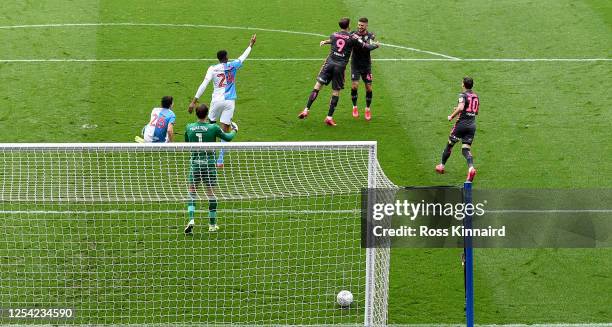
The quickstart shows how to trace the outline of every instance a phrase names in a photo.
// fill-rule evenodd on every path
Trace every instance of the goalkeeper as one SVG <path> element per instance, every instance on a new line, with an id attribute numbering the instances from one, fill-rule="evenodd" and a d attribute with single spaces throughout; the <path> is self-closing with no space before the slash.
<path id="1" fill-rule="evenodd" d="M 216 154 L 214 150 L 200 150 L 198 151 L 192 151 L 190 159 L 189 184 L 189 192 L 188 213 L 189 221 L 187 226 L 184 230 L 185 234 L 192 234 L 195 223 L 195 216 L 197 193 L 196 195 L 198 185 L 204 184 L 209 204 L 208 207 L 209 231 L 213 232 L 218 230 L 216 213 L 218 203 L 214 192 L 214 188 L 217 184 Z M 231 141 L 234 137 L 238 129 L 237 125 L 232 122 L 231 125 L 232 131 L 225 134 L 217 124 L 210 123 L 206 121 L 209 110 L 207 104 L 201 104 L 196 109 L 196 114 L 198 121 L 187 125 L 185 133 L 185 142 L 215 142 L 217 138 L 226 141 Z"/>

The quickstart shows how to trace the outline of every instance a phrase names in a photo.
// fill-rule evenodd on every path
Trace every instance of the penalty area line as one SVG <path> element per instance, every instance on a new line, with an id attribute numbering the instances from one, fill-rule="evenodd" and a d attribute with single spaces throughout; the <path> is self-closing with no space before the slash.
<path id="1" fill-rule="evenodd" d="M 319 33 L 296 31 L 280 29 L 276 29 L 253 27 L 216 25 L 194 24 L 182 24 L 160 23 L 132 23 L 125 22 L 121 23 L 76 23 L 54 24 L 11 25 L 0 26 L 0 30 L 20 29 L 31 28 L 72 27 L 112 27 L 117 26 L 122 27 L 160 27 L 183 28 L 204 28 L 217 29 L 240 30 L 257 31 L 277 33 L 281 33 L 301 35 L 312 36 L 327 38 L 329 35 Z M 382 46 L 412 51 L 449 59 L 456 60 L 459 58 L 436 52 L 409 47 L 381 42 Z"/>
<path id="2" fill-rule="evenodd" d="M 503 63 L 512 62 L 568 62 L 572 63 L 577 62 L 612 62 L 612 58 L 471 58 L 457 59 L 435 58 L 373 58 L 372 61 L 377 62 L 493 62 L 491 63 L 499 62 Z M 95 59 L 59 58 L 35 59 L 0 59 L 0 63 L 106 63 L 139 62 L 216 62 L 218 59 L 206 58 L 115 58 Z M 292 62 L 323 61 L 326 58 L 250 58 L 246 61 L 263 62 Z"/>
<path id="3" fill-rule="evenodd" d="M 160 23 L 137 23 L 121 22 L 119 23 L 65 23 L 43 24 L 19 25 L 0 25 L 0 30 L 28 29 L 29 28 L 55 28 L 78 27 L 154 27 L 187 28 L 200 28 L 255 31 L 322 37 L 328 37 L 328 35 L 318 33 L 277 29 L 242 26 L 211 25 L 201 24 L 182 24 Z M 439 58 L 392 58 L 374 59 L 374 61 L 406 61 L 411 62 L 415 61 L 472 62 L 601 62 L 605 62 L 612 61 L 612 58 L 460 58 L 432 51 L 399 45 L 381 42 L 380 44 L 384 47 L 401 49 L 431 55 Z M 132 61 L 136 62 L 141 61 L 145 62 L 166 61 L 207 61 L 213 59 L 183 59 L 180 58 L 176 59 L 8 59 L 0 60 L 0 63 L 21 62 L 126 62 Z M 323 60 L 316 58 L 270 58 L 266 59 L 259 59 L 260 61 L 302 61 Z M 258 59 L 250 59 L 249 60 L 254 61 Z"/>
<path id="4" fill-rule="evenodd" d="M 456 59 L 434 58 L 373 58 L 372 61 L 379 62 L 612 62 L 612 58 L 472 58 Z M 117 58 L 95 59 L 52 58 L 47 59 L 0 59 L 0 63 L 95 63 L 132 62 L 216 62 L 218 59 L 206 58 Z M 246 61 L 276 62 L 274 61 L 292 61 L 296 62 L 307 61 L 324 61 L 326 58 L 250 58 Z"/>
<path id="5" fill-rule="evenodd" d="M 488 213 L 523 213 L 527 214 L 538 213 L 612 213 L 612 209 L 502 209 L 498 210 L 492 209 L 490 210 L 485 210 L 485 214 Z"/>
<path id="6" fill-rule="evenodd" d="M 0 214 L 28 214 L 33 215 L 56 214 L 158 214 L 169 213 L 173 214 L 178 213 L 184 213 L 186 210 L 89 210 L 91 211 L 85 210 L 1 210 Z M 269 210 L 247 209 L 225 209 L 223 210 L 218 210 L 219 212 L 238 213 L 253 213 L 276 214 L 352 214 L 356 214 L 362 212 L 358 209 L 340 210 Z"/>
<path id="7" fill-rule="evenodd" d="M 143 214 L 166 213 L 181 213 L 185 210 L 172 210 L 167 210 L 0 210 L 0 214 L 30 214 L 34 215 L 47 214 L 125 214 L 136 213 Z M 360 213 L 361 209 L 329 210 L 310 210 L 306 209 L 302 210 L 280 209 L 276 210 L 264 210 L 254 208 L 250 209 L 226 209 L 218 211 L 232 213 L 255 213 L 278 214 L 334 214 L 338 213 L 345 214 Z M 497 210 L 493 209 L 491 210 L 486 210 L 485 213 L 499 214 L 520 213 L 528 214 L 539 213 L 564 213 L 568 214 L 573 213 L 612 213 L 612 209 L 538 209 L 534 210 L 512 209 L 505 209 Z"/>

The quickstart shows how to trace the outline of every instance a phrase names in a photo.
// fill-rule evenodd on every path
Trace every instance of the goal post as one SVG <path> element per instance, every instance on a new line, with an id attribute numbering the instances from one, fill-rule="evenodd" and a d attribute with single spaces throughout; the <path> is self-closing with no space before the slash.
<path id="1" fill-rule="evenodd" d="M 375 326 L 386 325 L 390 252 L 388 248 L 361 249 L 361 193 L 364 188 L 396 188 L 377 163 L 376 142 L 230 142 L 226 143 L 171 143 L 167 144 L 109 143 L 79 144 L 0 144 L 0 227 L 6 235 L 0 242 L 0 301 L 2 308 L 0 324 L 54 323 L 79 325 L 182 324 L 261 324 L 294 325 L 361 324 Z M 4 311 L 11 309 L 70 309 L 74 311 L 70 319 L 14 320 Z M 355 295 L 352 306 L 342 309 L 336 303 L 336 294 L 347 289 Z M 218 149 L 225 149 L 224 168 L 200 162 L 215 156 Z M 190 206 L 195 207 L 193 234 L 186 235 L 183 230 L 189 220 Z M 220 229 L 216 231 L 207 230 L 212 215 Z"/>

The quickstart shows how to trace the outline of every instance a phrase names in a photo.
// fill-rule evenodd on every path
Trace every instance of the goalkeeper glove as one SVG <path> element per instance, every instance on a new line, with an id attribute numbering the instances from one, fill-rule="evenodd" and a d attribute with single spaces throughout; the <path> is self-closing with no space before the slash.
<path id="1" fill-rule="evenodd" d="M 238 126 L 235 122 L 231 122 L 231 126 L 232 130 L 235 130 L 233 131 L 238 132 Z"/>

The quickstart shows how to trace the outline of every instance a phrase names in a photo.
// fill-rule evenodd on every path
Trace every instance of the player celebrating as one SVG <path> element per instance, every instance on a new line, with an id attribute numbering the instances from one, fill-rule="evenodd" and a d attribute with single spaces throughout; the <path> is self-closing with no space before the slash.
<path id="1" fill-rule="evenodd" d="M 191 113 L 196 106 L 200 97 L 201 97 L 210 81 L 213 81 L 214 89 L 212 95 L 211 106 L 208 118 L 212 124 L 220 121 L 223 131 L 228 132 L 231 130 L 231 121 L 233 117 L 235 107 L 236 93 L 235 80 L 237 72 L 242 66 L 244 62 L 250 53 L 252 48 L 256 41 L 256 35 L 253 35 L 250 40 L 249 45 L 243 53 L 238 59 L 228 62 L 228 54 L 226 50 L 221 50 L 216 53 L 220 64 L 213 65 L 208 68 L 206 75 L 189 106 L 189 113 Z M 221 150 L 218 158 L 217 165 L 222 168 L 223 162 L 223 150 Z"/>
<path id="2" fill-rule="evenodd" d="M 217 183 L 217 177 L 215 152 L 210 150 L 205 150 L 201 151 L 193 151 L 190 158 L 189 187 L 189 194 L 188 213 L 189 221 L 187 226 L 184 230 L 185 234 L 192 234 L 195 223 L 195 215 L 196 207 L 195 203 L 198 184 L 205 184 L 206 188 L 206 193 L 209 200 L 208 212 L 209 224 L 209 231 L 213 232 L 218 230 L 218 226 L 216 223 L 216 211 L 218 203 L 214 193 L 214 188 Z M 199 121 L 187 125 L 185 133 L 185 142 L 215 142 L 217 137 L 225 141 L 231 141 L 235 136 L 238 129 L 237 125 L 232 122 L 230 127 L 232 131 L 228 133 L 223 132 L 219 126 L 213 123 L 206 122 L 206 118 L 209 113 L 209 107 L 205 104 L 200 104 L 195 111 Z"/>
<path id="3" fill-rule="evenodd" d="M 351 79 L 352 83 L 351 90 L 351 97 L 353 105 L 353 109 L 352 114 L 354 118 L 359 118 L 359 113 L 357 105 L 359 80 L 361 78 L 365 84 L 366 92 L 366 97 L 365 118 L 368 122 L 371 118 L 372 86 L 371 54 L 370 56 L 371 49 L 365 47 L 356 47 L 353 52 L 351 59 Z M 368 32 L 368 20 L 365 16 L 358 20 L 358 30 L 350 33 L 354 35 L 357 35 L 363 44 L 367 44 L 375 39 L 375 34 Z"/>
<path id="4" fill-rule="evenodd" d="M 473 158 L 471 152 L 471 145 L 475 136 L 476 124 L 476 116 L 479 110 L 479 99 L 477 94 L 472 91 L 473 83 L 473 79 L 469 77 L 464 77 L 462 84 L 462 92 L 459 96 L 458 103 L 451 115 L 447 117 L 450 122 L 457 116 L 457 120 L 450 134 L 448 142 L 442 156 L 441 163 L 436 166 L 436 173 L 443 174 L 445 170 L 445 164 L 450 156 L 454 144 L 461 140 L 462 142 L 462 153 L 467 160 L 468 170 L 467 181 L 472 182 L 476 174 L 476 170 L 473 165 Z"/>
<path id="5" fill-rule="evenodd" d="M 150 143 L 151 142 L 173 142 L 174 131 L 173 127 L 176 119 L 176 116 L 172 110 L 174 104 L 172 96 L 164 96 L 161 101 L 161 108 L 154 108 L 151 113 L 150 122 L 143 129 L 143 134 L 144 140 L 137 137 L 137 141 Z"/>
<path id="6" fill-rule="evenodd" d="M 319 73 L 316 83 L 310 95 L 306 106 L 298 116 L 301 120 L 307 117 L 312 104 L 316 99 L 322 85 L 328 85 L 331 81 L 332 85 L 332 95 L 327 116 L 324 122 L 330 126 L 337 126 L 333 118 L 333 114 L 338 103 L 340 90 L 344 88 L 344 73 L 354 46 L 366 48 L 372 50 L 378 47 L 377 43 L 374 44 L 364 43 L 357 37 L 349 33 L 350 18 L 341 18 L 338 24 L 341 30 L 331 35 L 329 39 L 320 42 L 320 46 L 327 44 L 331 44 L 331 51 Z"/>

